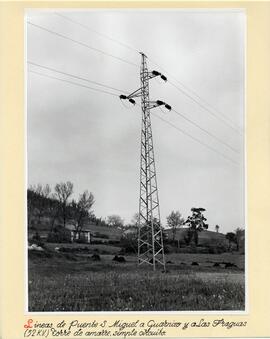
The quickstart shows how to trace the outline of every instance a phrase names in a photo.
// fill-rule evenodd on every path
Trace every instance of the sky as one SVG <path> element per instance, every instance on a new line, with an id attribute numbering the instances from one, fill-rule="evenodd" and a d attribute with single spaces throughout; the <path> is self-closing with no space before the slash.
<path id="1" fill-rule="evenodd" d="M 245 79 L 245 13 L 238 10 L 62 10 L 29 10 L 26 15 L 27 79 L 27 133 L 28 185 L 49 183 L 53 188 L 57 182 L 71 181 L 74 185 L 73 199 L 87 189 L 95 195 L 93 210 L 97 217 L 105 217 L 112 214 L 119 214 L 127 224 L 138 210 L 139 197 L 140 141 L 141 117 L 140 98 L 136 99 L 136 106 L 121 102 L 118 96 L 122 93 L 130 93 L 140 87 L 140 51 L 146 54 L 149 71 L 156 70 L 166 75 L 168 82 L 153 78 L 150 82 L 150 100 L 164 100 L 173 107 L 170 112 L 158 108 L 151 110 L 151 114 L 161 217 L 162 223 L 166 227 L 166 218 L 172 210 L 179 210 L 186 219 L 192 207 L 203 207 L 211 231 L 218 224 L 222 233 L 245 227 L 245 174 L 244 161 Z M 119 90 L 109 89 L 34 65 L 33 63 L 101 83 Z M 115 94 L 109 94 L 50 78 L 54 77 Z M 179 113 L 194 122 L 197 126 L 187 121 Z M 58 35 L 68 36 L 68 40 Z M 48 30 L 58 33 L 52 35 Z"/>

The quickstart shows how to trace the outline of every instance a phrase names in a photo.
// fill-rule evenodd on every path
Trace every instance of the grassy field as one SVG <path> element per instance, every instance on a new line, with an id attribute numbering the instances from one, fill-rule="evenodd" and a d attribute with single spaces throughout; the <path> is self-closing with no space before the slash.
<path id="1" fill-rule="evenodd" d="M 166 274 L 159 271 L 153 272 L 147 267 L 136 268 L 136 257 L 132 256 L 126 257 L 127 263 L 112 262 L 113 255 L 101 254 L 101 261 L 92 261 L 91 255 L 57 254 L 50 252 L 36 252 L 32 251 L 29 255 L 29 311 L 166 311 L 197 310 L 243 310 L 245 302 L 244 281 L 244 256 L 236 254 L 208 255 L 196 254 L 172 254 L 167 256 L 168 265 Z M 236 268 L 225 269 L 221 264 L 219 268 L 212 265 L 216 262 L 222 263 L 229 262 L 236 264 Z M 190 265 L 194 261 L 198 262 L 198 266 Z"/>
<path id="2" fill-rule="evenodd" d="M 118 254 L 121 248 L 120 247 L 106 244 L 89 244 L 69 243 L 64 243 L 66 244 L 58 243 L 46 243 L 46 248 L 50 249 L 48 250 L 53 250 L 58 247 L 58 248 L 62 248 L 63 247 L 67 249 L 74 249 L 79 248 L 88 249 L 88 253 L 93 253 L 97 252 L 100 254 Z"/>

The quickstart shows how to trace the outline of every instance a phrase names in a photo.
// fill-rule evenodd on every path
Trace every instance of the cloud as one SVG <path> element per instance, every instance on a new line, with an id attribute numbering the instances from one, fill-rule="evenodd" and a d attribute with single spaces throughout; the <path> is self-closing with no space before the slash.
<path id="1" fill-rule="evenodd" d="M 75 183 L 75 196 L 85 189 L 91 190 L 95 196 L 95 213 L 101 217 L 118 212 L 127 222 L 138 209 L 140 133 L 140 98 L 136 98 L 137 106 L 128 110 L 122 106 L 119 98 L 37 75 L 28 72 L 27 114 L 28 118 L 28 175 L 30 184 L 41 182 L 54 186 L 57 181 L 69 180 Z M 243 137 L 171 85 L 171 81 L 184 90 L 182 83 L 197 93 L 215 108 L 234 123 L 242 126 L 244 115 L 244 13 L 227 11 L 111 10 L 64 11 L 65 15 L 96 30 L 147 54 L 149 69 L 165 70 L 170 82 L 162 84 L 153 80 L 150 85 L 151 100 L 161 99 L 169 103 L 175 109 L 237 149 L 243 150 Z M 224 232 L 244 224 L 244 188 L 243 155 L 232 151 L 172 112 L 164 114 L 157 109 L 155 113 L 225 155 L 240 163 L 239 167 L 153 116 L 152 121 L 162 220 L 174 209 L 179 209 L 186 217 L 191 207 L 197 204 L 206 208 L 210 225 L 219 224 Z M 140 86 L 139 68 L 133 66 L 28 25 L 27 34 L 27 58 L 31 61 L 128 91 L 133 91 Z M 30 10 L 28 17 L 29 21 L 139 65 L 141 56 L 132 50 L 72 23 L 48 11 Z M 29 65 L 27 69 L 74 81 L 74 79 Z M 92 86 L 88 83 L 75 80 L 81 84 Z M 155 62 L 164 68 L 159 69 Z M 195 96 L 200 103 L 202 99 Z"/>

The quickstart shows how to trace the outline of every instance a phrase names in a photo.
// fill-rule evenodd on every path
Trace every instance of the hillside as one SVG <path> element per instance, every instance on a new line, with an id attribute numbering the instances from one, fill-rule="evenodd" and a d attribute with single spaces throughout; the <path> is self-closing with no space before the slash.
<path id="1" fill-rule="evenodd" d="M 93 236 L 97 238 L 104 238 L 105 235 L 106 239 L 113 241 L 119 241 L 122 235 L 122 230 L 115 227 L 107 226 L 103 226 L 90 223 L 91 224 L 85 225 L 84 230 L 89 231 L 90 231 Z M 66 227 L 70 228 L 70 224 Z"/>
<path id="2" fill-rule="evenodd" d="M 102 240 L 102 242 L 113 241 L 120 241 L 123 234 L 123 230 L 115 227 L 103 225 L 96 225 L 96 223 L 91 222 L 84 226 L 84 230 L 91 232 L 93 239 L 98 240 Z M 203 246 L 208 246 L 223 245 L 227 246 L 230 244 L 226 238 L 225 234 L 212 231 L 205 230 L 198 233 L 198 238 L 199 240 L 198 245 Z M 35 226 L 29 230 L 28 234 L 30 239 L 38 230 L 38 232 L 42 239 L 46 239 L 51 229 L 51 223 L 49 218 L 44 217 L 40 219 L 40 223 L 34 222 Z M 180 245 L 186 245 L 185 238 L 187 236 L 188 228 L 181 228 L 176 230 L 175 240 L 179 242 Z M 166 229 L 165 232 L 167 235 L 168 240 L 172 240 L 173 236 L 171 229 Z M 66 228 L 70 230 L 75 227 L 70 223 L 66 224 Z M 54 226 L 58 225 L 57 221 Z"/>
<path id="3" fill-rule="evenodd" d="M 228 245 L 228 241 L 226 238 L 225 234 L 206 230 L 203 231 L 198 233 L 199 240 L 198 244 L 204 246 L 221 244 Z M 188 229 L 186 228 L 181 228 L 176 230 L 175 240 L 179 240 L 181 244 L 182 243 L 186 243 L 184 239 L 187 235 Z M 171 228 L 166 231 L 169 240 L 172 240 L 173 237 Z"/>
<path id="4" fill-rule="evenodd" d="M 93 237 L 95 238 L 99 238 L 105 240 L 115 241 L 119 241 L 122 235 L 122 230 L 117 228 L 113 227 L 98 225 L 97 225 L 93 223 L 88 223 L 83 229 L 86 231 L 90 231 Z M 45 217 L 42 217 L 40 223 L 35 222 L 34 228 L 28 230 L 28 234 L 30 238 L 37 231 L 41 237 L 41 238 L 45 239 L 50 231 L 51 230 L 51 226 L 50 219 Z M 73 224 L 67 223 L 66 228 L 70 230 L 74 228 Z M 55 226 L 59 224 L 57 223 L 56 222 Z"/>

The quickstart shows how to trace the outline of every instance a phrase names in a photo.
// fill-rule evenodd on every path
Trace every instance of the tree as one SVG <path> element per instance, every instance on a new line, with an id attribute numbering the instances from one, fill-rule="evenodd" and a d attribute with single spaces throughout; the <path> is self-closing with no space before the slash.
<path id="1" fill-rule="evenodd" d="M 232 232 L 228 232 L 225 237 L 226 237 L 226 238 L 229 242 L 229 248 L 230 250 L 233 243 L 236 244 L 237 244 L 236 238 L 236 234 Z"/>
<path id="2" fill-rule="evenodd" d="M 61 211 L 63 220 L 63 225 L 65 229 L 67 217 L 67 212 L 68 200 L 71 195 L 72 195 L 73 191 L 73 185 L 72 183 L 68 181 L 69 182 L 56 184 L 55 189 L 56 195 L 61 207 Z"/>
<path id="3" fill-rule="evenodd" d="M 70 207 L 73 221 L 75 228 L 76 231 L 80 233 L 83 229 L 85 225 L 85 223 L 89 220 L 91 212 L 91 208 L 94 203 L 94 197 L 92 193 L 85 190 L 79 197 L 78 201 L 77 203 L 74 199 L 71 203 Z"/>
<path id="4" fill-rule="evenodd" d="M 139 227 L 140 218 L 140 214 L 138 212 L 134 214 L 131 220 L 130 225 L 132 227 Z"/>
<path id="5" fill-rule="evenodd" d="M 244 240 L 245 234 L 245 233 L 244 229 L 238 228 L 233 232 L 229 232 L 226 234 L 226 238 L 229 242 L 229 246 L 231 247 L 232 243 L 236 244 L 236 248 L 238 252 L 240 248 L 240 247 Z"/>
<path id="6" fill-rule="evenodd" d="M 44 186 L 41 185 L 40 197 L 39 202 L 39 208 L 38 221 L 40 224 L 41 218 L 46 212 L 46 210 L 50 196 L 51 192 L 51 189 L 49 185 L 47 184 Z"/>
<path id="7" fill-rule="evenodd" d="M 42 216 L 45 215 L 49 217 L 51 221 L 51 231 L 53 230 L 55 221 L 56 219 L 59 215 L 60 205 L 58 200 L 56 194 L 52 193 L 51 188 L 47 183 L 46 185 L 42 186 L 41 184 L 40 195 L 40 202 L 39 223 Z"/>
<path id="8" fill-rule="evenodd" d="M 60 212 L 61 206 L 58 200 L 57 199 L 55 194 L 51 194 L 50 199 L 48 199 L 48 202 L 46 208 L 46 214 L 49 216 L 50 220 L 51 228 L 51 232 L 53 231 L 55 222 Z"/>
<path id="9" fill-rule="evenodd" d="M 233 232 L 235 232 L 236 242 L 237 247 L 237 251 L 239 251 L 241 245 L 244 240 L 245 236 L 245 232 L 244 229 L 238 228 Z"/>
<path id="10" fill-rule="evenodd" d="M 28 228 L 30 228 L 31 227 L 33 218 L 34 218 L 36 206 L 36 194 L 34 190 L 33 191 L 33 187 L 29 187 L 27 190 L 27 216 Z"/>
<path id="11" fill-rule="evenodd" d="M 118 215 L 109 215 L 107 218 L 107 224 L 112 227 L 116 227 L 121 228 L 124 226 L 124 220 Z"/>
<path id="12" fill-rule="evenodd" d="M 218 233 L 220 228 L 219 224 L 218 226 L 217 224 L 215 227 L 216 232 Z"/>
<path id="13" fill-rule="evenodd" d="M 122 249 L 128 252 L 136 253 L 138 248 L 138 228 L 134 226 L 130 225 L 130 227 L 126 228 L 123 233 L 121 239 L 121 245 Z"/>
<path id="14" fill-rule="evenodd" d="M 207 219 L 203 216 L 203 212 L 206 210 L 203 208 L 191 208 L 192 214 L 192 215 L 188 217 L 185 223 L 189 225 L 188 237 L 187 242 L 190 243 L 193 239 L 196 246 L 198 245 L 198 233 L 204 230 L 204 229 L 208 229 L 208 224 L 204 223 Z"/>
<path id="15" fill-rule="evenodd" d="M 30 227 L 33 219 L 35 216 L 38 220 L 39 225 L 42 217 L 46 212 L 46 208 L 50 197 L 51 190 L 49 185 L 42 186 L 42 184 L 37 184 L 39 185 L 33 185 L 28 188 L 27 193 L 27 198 L 28 220 L 28 226 Z"/>
<path id="16" fill-rule="evenodd" d="M 101 218 L 98 218 L 94 216 L 93 219 L 94 222 L 96 226 L 108 226 L 105 219 Z M 91 216 L 92 218 L 92 215 Z"/>
<path id="17" fill-rule="evenodd" d="M 185 220 L 184 219 L 179 211 L 172 211 L 168 217 L 167 218 L 167 223 L 168 227 L 170 227 L 172 231 L 172 238 L 173 242 L 175 240 L 176 232 L 177 228 L 182 227 L 180 226 L 184 225 Z"/>

